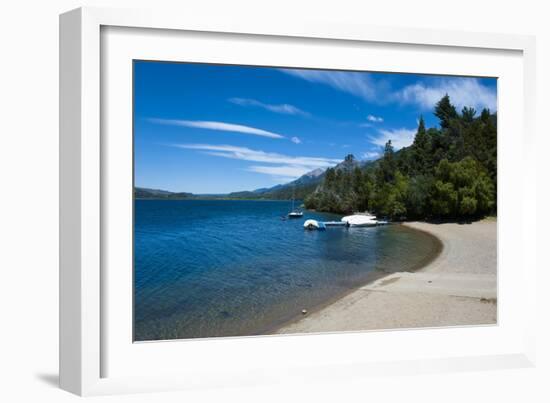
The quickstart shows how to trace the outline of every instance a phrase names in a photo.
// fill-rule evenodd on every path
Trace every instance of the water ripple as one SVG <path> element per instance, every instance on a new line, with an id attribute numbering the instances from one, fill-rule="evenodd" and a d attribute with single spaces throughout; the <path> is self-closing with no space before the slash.
<path id="1" fill-rule="evenodd" d="M 173 201 L 137 200 L 135 206 L 135 332 L 137 340 L 149 340 L 258 334 L 293 317 L 303 309 L 316 306 L 361 284 L 375 271 L 397 271 L 412 267 L 426 257 L 435 247 L 432 237 L 397 225 L 374 228 L 331 228 L 323 232 L 303 231 L 302 224 L 305 219 L 335 220 L 338 216 L 307 212 L 300 220 L 281 220 L 289 208 L 289 202 L 249 201 Z"/>

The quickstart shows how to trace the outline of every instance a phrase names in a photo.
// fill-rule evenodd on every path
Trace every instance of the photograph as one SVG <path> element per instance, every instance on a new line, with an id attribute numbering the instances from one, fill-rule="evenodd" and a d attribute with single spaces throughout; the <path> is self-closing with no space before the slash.
<path id="1" fill-rule="evenodd" d="M 398 72 L 335 70 L 280 66 L 258 66 L 137 60 L 133 62 L 133 342 L 207 338 L 280 335 L 491 325 L 497 325 L 497 77 L 455 76 Z"/>

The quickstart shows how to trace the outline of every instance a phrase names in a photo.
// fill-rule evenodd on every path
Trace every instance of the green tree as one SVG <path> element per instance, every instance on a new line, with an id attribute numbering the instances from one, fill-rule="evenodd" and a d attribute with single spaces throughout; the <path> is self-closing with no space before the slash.
<path id="1" fill-rule="evenodd" d="M 455 107 L 451 104 L 449 95 L 447 93 L 436 105 L 434 114 L 439 118 L 441 127 L 445 129 L 449 128 L 452 120 L 458 117 Z"/>
<path id="2" fill-rule="evenodd" d="M 464 107 L 459 115 L 446 94 L 435 106 L 434 113 L 440 120 L 440 128 L 426 128 L 424 118 L 420 116 L 416 135 L 412 145 L 395 151 L 391 140 L 386 143 L 383 156 L 379 160 L 360 166 L 351 154 L 336 168 L 331 168 L 326 171 L 323 182 L 312 192 L 305 194 L 305 203 L 308 208 L 341 213 L 369 210 L 381 216 L 417 218 L 439 217 L 450 218 L 478 217 L 496 212 L 497 146 L 497 116 L 484 108 L 479 115 L 473 108 Z"/>
<path id="3" fill-rule="evenodd" d="M 451 163 L 445 159 L 440 162 L 436 169 L 436 179 L 432 195 L 432 202 L 433 212 L 437 215 L 443 217 L 467 217 L 478 216 L 490 213 L 495 203 L 491 179 L 482 165 L 477 161 L 471 157 L 467 157 L 461 161 L 456 163 Z"/>
<path id="4" fill-rule="evenodd" d="M 432 145 L 430 136 L 426 130 L 424 120 L 422 116 L 420 116 L 417 132 L 413 143 L 411 147 L 412 155 L 412 168 L 408 171 L 415 175 L 420 174 L 420 175 L 428 173 L 432 168 Z"/>
<path id="5" fill-rule="evenodd" d="M 441 180 L 436 180 L 434 185 L 433 196 L 431 202 L 432 209 L 433 213 L 437 216 L 443 217 L 454 216 L 456 211 L 457 202 L 458 196 L 452 184 L 448 182 L 444 182 Z"/>
<path id="6" fill-rule="evenodd" d="M 396 162 L 394 156 L 394 148 L 390 139 L 385 145 L 384 154 L 381 160 L 380 160 L 376 174 L 377 178 L 377 185 L 388 182 L 393 182 L 395 177 L 396 166 Z"/>
<path id="7" fill-rule="evenodd" d="M 474 121 L 474 118 L 476 114 L 476 110 L 473 108 L 464 106 L 462 110 L 462 119 L 464 122 L 471 123 Z"/>
<path id="8" fill-rule="evenodd" d="M 423 219 L 428 217 L 431 215 L 430 206 L 430 194 L 434 185 L 434 180 L 432 176 L 428 175 L 419 175 L 410 179 L 406 199 L 406 207 L 409 218 L 418 218 Z"/>

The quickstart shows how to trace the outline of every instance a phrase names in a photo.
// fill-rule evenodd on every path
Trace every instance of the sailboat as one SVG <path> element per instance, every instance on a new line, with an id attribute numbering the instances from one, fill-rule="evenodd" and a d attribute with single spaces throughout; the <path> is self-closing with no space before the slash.
<path id="1" fill-rule="evenodd" d="M 289 218 L 299 218 L 303 217 L 303 212 L 299 210 L 295 209 L 295 184 L 293 184 L 292 203 L 292 208 L 288 215 Z"/>

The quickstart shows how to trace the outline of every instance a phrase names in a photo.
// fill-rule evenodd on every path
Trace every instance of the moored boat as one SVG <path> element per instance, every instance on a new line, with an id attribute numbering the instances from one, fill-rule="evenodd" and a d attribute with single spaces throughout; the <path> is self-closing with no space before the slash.
<path id="1" fill-rule="evenodd" d="M 293 184 L 292 202 L 292 206 L 291 210 L 288 214 L 288 218 L 299 218 L 303 217 L 303 211 L 295 209 L 295 200 L 294 196 L 295 188 Z"/>
<path id="2" fill-rule="evenodd" d="M 301 211 L 294 210 L 289 213 L 288 212 L 288 217 L 291 218 L 299 218 L 303 217 L 303 212 Z"/>
<path id="3" fill-rule="evenodd" d="M 304 229 L 311 230 L 325 230 L 326 228 L 325 224 L 322 222 L 316 220 L 310 219 L 309 219 L 304 222 Z"/>
<path id="4" fill-rule="evenodd" d="M 351 227 L 367 227 L 380 225 L 384 225 L 388 224 L 388 221 L 382 220 L 377 220 L 376 216 L 368 213 L 362 213 L 358 214 L 354 214 L 349 216 L 342 217 L 341 221 L 345 223 Z"/>

